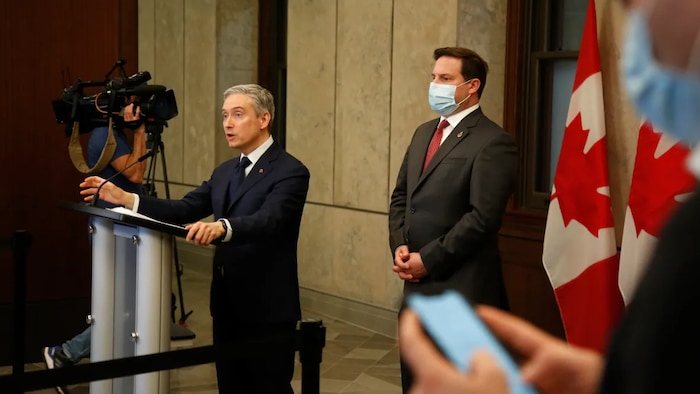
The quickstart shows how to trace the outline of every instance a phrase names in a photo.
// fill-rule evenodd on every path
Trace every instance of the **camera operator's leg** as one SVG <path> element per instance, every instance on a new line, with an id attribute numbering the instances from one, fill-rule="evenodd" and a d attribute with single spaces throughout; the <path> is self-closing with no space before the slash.
<path id="1" fill-rule="evenodd" d="M 43 348 L 42 353 L 46 367 L 49 369 L 70 367 L 88 355 L 90 351 L 91 328 L 89 327 L 79 334 L 60 345 Z M 56 386 L 55 389 L 60 394 L 69 394 L 68 388 L 61 386 Z"/>
<path id="2" fill-rule="evenodd" d="M 75 363 L 90 355 L 91 337 L 91 328 L 90 326 L 79 334 L 64 343 L 62 347 L 64 352 L 69 359 Z"/>

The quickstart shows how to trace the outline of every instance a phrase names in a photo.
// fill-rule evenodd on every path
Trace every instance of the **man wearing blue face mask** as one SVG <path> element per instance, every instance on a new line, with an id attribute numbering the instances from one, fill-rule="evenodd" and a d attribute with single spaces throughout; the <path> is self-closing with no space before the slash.
<path id="1" fill-rule="evenodd" d="M 700 194 L 697 192 L 682 204 L 666 224 L 645 274 L 620 324 L 612 338 L 606 355 L 569 345 L 526 322 L 505 312 L 486 306 L 477 307 L 477 313 L 499 339 L 520 358 L 520 378 L 536 387 L 541 394 L 554 393 L 682 393 L 699 391 L 696 373 L 700 368 L 700 343 L 695 318 L 700 299 Z M 700 177 L 700 115 L 700 0 L 628 0 L 627 5 L 630 11 L 623 60 L 623 78 L 631 99 L 642 115 L 671 135 L 694 147 L 689 165 L 695 174 Z M 475 355 L 468 373 L 461 373 L 441 356 L 423 333 L 417 315 L 408 310 L 400 319 L 400 344 L 404 349 L 403 356 L 416 372 L 414 390 L 421 393 L 484 393 L 495 394 L 508 392 L 504 373 L 490 354 L 482 352 Z"/>
<path id="2" fill-rule="evenodd" d="M 511 136 L 484 115 L 478 103 L 485 87 L 488 65 L 477 53 L 465 48 L 437 48 L 434 52 L 435 62 L 428 91 L 428 101 L 431 107 L 440 117 L 429 121 L 418 127 L 404 157 L 391 198 L 389 217 L 390 248 L 394 256 L 393 270 L 404 283 L 404 297 L 414 293 L 435 294 L 448 290 L 456 290 L 470 300 L 508 310 L 508 303 L 501 268 L 501 262 L 498 247 L 498 233 L 507 202 L 514 189 L 516 176 L 517 148 Z M 411 384 L 411 372 L 402 363 L 402 384 L 405 392 Z"/>
<path id="3" fill-rule="evenodd" d="M 632 8 L 629 15 L 627 40 L 623 57 L 623 69 L 625 86 L 638 110 L 647 116 L 652 123 L 681 141 L 693 146 L 700 141 L 700 109 L 691 106 L 700 102 L 700 38 L 688 39 L 688 37 L 700 37 L 693 20 L 683 23 L 687 17 L 697 17 L 694 13 L 680 14 L 673 8 L 674 3 L 685 3 L 681 0 L 670 0 L 668 6 L 660 7 L 655 4 L 664 2 L 648 1 L 637 1 L 638 5 Z M 661 17 L 680 22 L 664 27 Z M 700 7 L 700 3 L 695 2 L 694 7 Z"/>

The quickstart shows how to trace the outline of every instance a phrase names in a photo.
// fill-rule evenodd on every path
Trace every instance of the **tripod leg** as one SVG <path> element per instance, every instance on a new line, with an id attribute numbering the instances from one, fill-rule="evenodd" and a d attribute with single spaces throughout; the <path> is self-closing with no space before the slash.
<path id="1" fill-rule="evenodd" d="M 176 302 L 176 298 L 174 293 L 171 293 L 171 322 L 174 323 L 175 323 L 175 310 L 177 309 Z"/>
<path id="2" fill-rule="evenodd" d="M 187 319 L 192 312 L 192 311 L 185 313 L 184 299 L 182 287 L 182 283 L 181 278 L 183 270 L 179 262 L 177 250 L 177 246 L 175 242 L 173 242 L 173 254 L 176 272 L 177 281 L 178 285 L 178 289 L 180 304 L 180 317 L 179 324 L 184 326 Z"/>
<path id="3" fill-rule="evenodd" d="M 181 275 L 182 277 L 182 269 L 179 262 L 177 247 L 177 243 L 173 241 L 173 255 L 176 273 L 178 288 L 178 292 L 180 304 L 180 314 L 179 325 L 185 326 L 186 319 L 191 315 L 192 311 L 185 313 L 184 298 L 182 288 Z M 161 160 L 163 168 L 164 186 L 167 199 L 170 199 L 169 186 L 164 151 L 164 145 L 162 140 L 158 140 L 158 148 L 161 153 Z M 173 322 L 175 320 L 173 315 Z"/>

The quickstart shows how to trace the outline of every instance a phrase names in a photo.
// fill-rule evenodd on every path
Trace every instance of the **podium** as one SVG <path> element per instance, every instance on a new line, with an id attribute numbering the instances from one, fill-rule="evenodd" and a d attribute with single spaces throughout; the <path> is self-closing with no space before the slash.
<path id="1" fill-rule="evenodd" d="M 185 236 L 187 232 L 184 227 L 157 221 L 141 216 L 79 203 L 61 202 L 59 206 L 89 215 L 90 221 L 89 229 L 92 239 L 92 262 L 91 313 L 86 319 L 91 326 L 91 361 L 101 361 L 157 353 L 170 350 L 171 330 L 170 312 L 171 304 L 171 280 L 173 236 Z M 165 394 L 169 392 L 169 370 L 107 380 L 90 382 L 90 394 L 151 394 L 156 393 Z"/>

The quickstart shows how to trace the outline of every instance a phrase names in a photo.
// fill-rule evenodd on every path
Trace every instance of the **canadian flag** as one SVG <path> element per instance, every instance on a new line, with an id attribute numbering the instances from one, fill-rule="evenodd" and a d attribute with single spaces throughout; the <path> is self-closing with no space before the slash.
<path id="1" fill-rule="evenodd" d="M 629 198 L 625 218 L 620 258 L 619 285 L 626 305 L 631 300 L 638 282 L 645 269 L 662 227 L 671 213 L 692 191 L 696 184 L 695 178 L 687 169 L 686 161 L 690 152 L 688 147 L 654 129 L 650 122 L 644 122 L 640 128 Z"/>
<path id="2" fill-rule="evenodd" d="M 546 226 L 543 249 L 543 263 L 553 287 L 568 342 L 601 351 L 605 349 L 610 332 L 621 316 L 624 306 L 618 285 L 619 256 L 617 252 L 609 185 L 604 108 L 595 6 L 594 0 L 589 0 L 588 8 L 562 145 L 555 174 Z"/>

